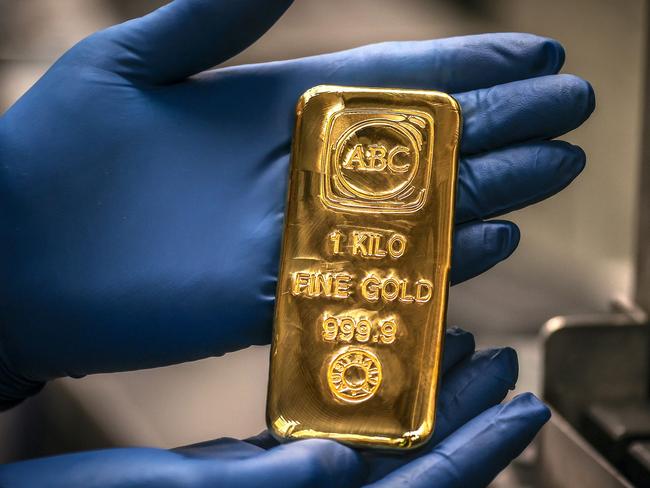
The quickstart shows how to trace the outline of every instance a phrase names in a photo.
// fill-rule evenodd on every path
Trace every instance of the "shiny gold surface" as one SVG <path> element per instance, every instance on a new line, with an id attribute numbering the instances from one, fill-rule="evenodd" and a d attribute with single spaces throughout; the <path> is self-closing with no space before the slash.
<path id="1" fill-rule="evenodd" d="M 308 90 L 298 102 L 275 316 L 266 422 L 275 436 L 285 439 L 330 438 L 355 445 L 410 449 L 426 441 L 433 431 L 436 393 L 444 332 L 452 238 L 458 146 L 461 123 L 459 107 L 453 99 L 442 92 L 321 86 Z"/>

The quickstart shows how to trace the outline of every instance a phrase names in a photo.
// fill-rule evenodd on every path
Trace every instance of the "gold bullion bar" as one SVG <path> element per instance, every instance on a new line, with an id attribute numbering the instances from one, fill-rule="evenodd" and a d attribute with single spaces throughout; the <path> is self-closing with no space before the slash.
<path id="1" fill-rule="evenodd" d="M 306 91 L 297 103 L 289 186 L 276 301 L 266 423 L 278 439 L 328 438 L 359 446 L 407 449 L 423 444 L 432 434 L 446 314 L 461 117 L 458 103 L 447 94 L 431 91 L 318 86 Z"/>

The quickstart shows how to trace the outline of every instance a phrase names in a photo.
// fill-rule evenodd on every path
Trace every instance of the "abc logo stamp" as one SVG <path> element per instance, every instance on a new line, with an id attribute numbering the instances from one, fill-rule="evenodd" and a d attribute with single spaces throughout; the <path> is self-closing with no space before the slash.
<path id="1" fill-rule="evenodd" d="M 422 208 L 426 202 L 432 168 L 433 134 L 433 120 L 429 114 L 413 110 L 359 110 L 345 109 L 333 115 L 329 120 L 324 155 L 320 194 L 322 202 L 330 209 L 348 212 L 373 213 L 412 213 Z"/>

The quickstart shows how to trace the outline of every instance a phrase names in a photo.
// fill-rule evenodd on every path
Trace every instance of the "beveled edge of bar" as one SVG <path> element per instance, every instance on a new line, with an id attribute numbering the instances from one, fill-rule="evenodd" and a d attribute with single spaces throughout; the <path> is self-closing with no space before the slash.
<path id="1" fill-rule="evenodd" d="M 454 111 L 461 112 L 461 106 L 452 95 L 441 91 L 417 89 L 388 87 L 345 86 L 322 84 L 308 89 L 300 96 L 296 105 L 296 112 L 301 111 L 309 102 L 313 97 L 323 94 L 334 94 L 338 93 L 345 94 L 358 94 L 369 93 L 385 94 L 388 92 L 417 95 L 429 99 L 435 104 L 436 99 L 443 101 L 442 105 L 449 107 Z"/>
<path id="2" fill-rule="evenodd" d="M 280 442 L 304 440 L 309 439 L 328 439 L 343 443 L 352 447 L 376 449 L 401 452 L 420 448 L 430 440 L 434 431 L 434 424 L 421 426 L 418 430 L 407 432 L 395 437 L 381 436 L 373 436 L 358 434 L 350 434 L 326 432 L 317 431 L 312 429 L 294 430 L 293 426 L 289 426 L 285 432 L 278 430 L 275 423 L 267 422 L 269 431 L 274 438 Z"/>

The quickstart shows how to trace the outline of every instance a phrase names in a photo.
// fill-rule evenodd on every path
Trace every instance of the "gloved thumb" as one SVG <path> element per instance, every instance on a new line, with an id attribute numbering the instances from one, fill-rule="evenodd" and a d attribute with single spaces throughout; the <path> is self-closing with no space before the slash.
<path id="1" fill-rule="evenodd" d="M 94 34 L 82 42 L 84 55 L 90 62 L 94 59 L 103 68 L 114 72 L 132 81 L 147 84 L 164 84 L 173 83 L 223 62 L 249 46 L 271 27 L 290 5 L 292 0 L 176 0 L 143 17 L 134 19 Z"/>

